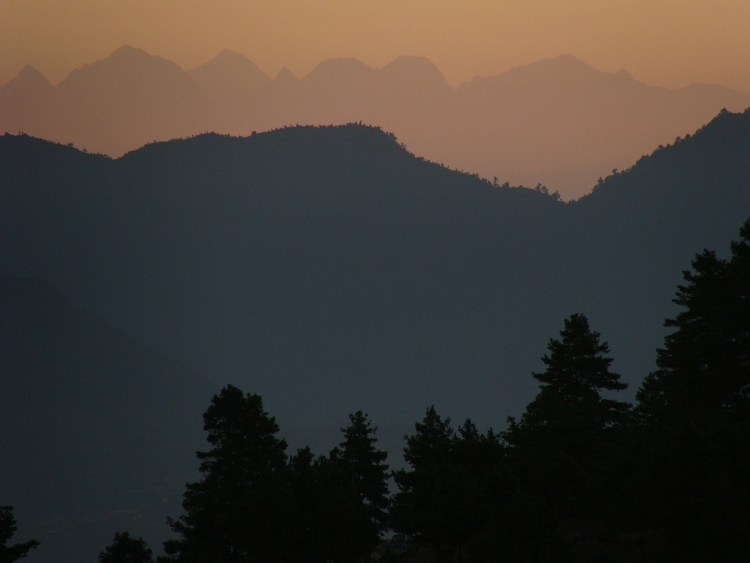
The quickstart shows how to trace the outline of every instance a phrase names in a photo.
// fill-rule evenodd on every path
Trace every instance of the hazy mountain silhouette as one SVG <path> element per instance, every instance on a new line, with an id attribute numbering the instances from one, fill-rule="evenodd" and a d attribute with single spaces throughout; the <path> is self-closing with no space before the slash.
<path id="1" fill-rule="evenodd" d="M 73 71 L 32 109 L 36 119 L 34 128 L 18 121 L 14 106 L 0 106 L 0 128 L 10 131 L 32 131 L 36 134 L 98 152 L 117 154 L 150 141 L 191 134 L 205 126 L 210 119 L 210 97 L 191 76 L 173 63 L 131 47 L 122 47 L 105 59 Z"/>
<path id="2" fill-rule="evenodd" d="M 274 80 L 278 85 L 295 85 L 300 81 L 287 67 L 283 67 L 279 72 Z"/>
<path id="3" fill-rule="evenodd" d="M 195 475 L 193 452 L 202 444 L 201 415 L 214 389 L 195 372 L 81 310 L 42 281 L 0 276 L 0 407 L 0 446 L 5 461 L 0 468 L 0 488 L 4 502 L 15 505 L 23 533 L 40 539 L 41 547 L 29 556 L 28 561 L 74 561 L 93 557 L 121 527 L 135 528 L 155 541 L 165 538 L 164 519 L 178 508 L 183 482 Z"/>
<path id="4" fill-rule="evenodd" d="M 271 78 L 263 72 L 253 63 L 243 55 L 227 50 L 223 50 L 214 59 L 188 72 L 198 83 L 202 88 L 217 98 L 222 99 L 227 98 L 247 90 L 251 90 L 268 85 L 272 82 Z"/>
<path id="5" fill-rule="evenodd" d="M 9 93 L 30 78 L 21 76 L 0 89 L 0 131 L 18 131 L 117 156 L 149 142 L 211 131 L 241 135 L 296 124 L 324 125 L 363 121 L 394 132 L 415 154 L 487 177 L 535 186 L 539 181 L 569 198 L 581 196 L 592 183 L 615 168 L 624 168 L 658 144 L 665 144 L 702 126 L 723 107 L 735 112 L 750 107 L 750 95 L 718 86 L 694 85 L 675 90 L 650 87 L 635 80 L 624 70 L 611 75 L 594 69 L 569 54 L 511 70 L 499 76 L 474 79 L 453 90 L 433 63 L 421 57 L 401 57 L 378 71 L 355 59 L 334 59 L 322 62 L 300 81 L 285 69 L 273 81 L 243 55 L 225 51 L 204 65 L 188 72 L 165 60 L 125 46 L 108 58 L 76 71 L 37 100 Z"/>
<path id="6" fill-rule="evenodd" d="M 582 186 L 575 187 L 584 178 L 595 178 L 595 169 L 603 177 L 614 168 L 622 169 L 656 146 L 670 142 L 677 136 L 683 136 L 705 123 L 723 107 L 738 112 L 749 106 L 750 96 L 718 86 L 695 85 L 675 90 L 647 86 L 635 80 L 624 70 L 614 74 L 598 72 L 569 54 L 508 71 L 497 77 L 474 79 L 458 88 L 463 110 L 455 151 L 464 148 L 460 158 L 465 169 L 488 173 L 487 162 L 502 163 L 508 179 L 529 184 L 540 182 L 582 195 Z"/>
<path id="7" fill-rule="evenodd" d="M 15 132 L 28 129 L 28 130 L 41 131 L 45 124 L 45 117 L 39 109 L 46 105 L 53 91 L 53 87 L 45 77 L 37 70 L 28 64 L 16 77 L 0 89 L 0 122 L 6 131 Z"/>
<path id="8" fill-rule="evenodd" d="M 42 100 L 49 95 L 53 88 L 47 79 L 37 70 L 28 64 L 17 76 L 2 88 L 1 93 L 0 103 L 21 105 Z"/>

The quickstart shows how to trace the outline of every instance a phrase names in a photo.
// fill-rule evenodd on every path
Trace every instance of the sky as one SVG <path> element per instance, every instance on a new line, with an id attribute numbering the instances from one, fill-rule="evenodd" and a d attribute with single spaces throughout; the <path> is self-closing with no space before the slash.
<path id="1" fill-rule="evenodd" d="M 323 60 L 338 57 L 355 57 L 377 69 L 401 55 L 425 56 L 439 67 L 453 87 L 476 76 L 496 75 L 517 66 L 568 53 L 607 73 L 627 69 L 636 79 L 651 85 L 674 88 L 697 82 L 719 84 L 750 93 L 750 0 L 737 0 L 0 0 L 0 85 L 7 82 L 29 63 L 56 84 L 73 69 L 103 58 L 122 45 L 131 45 L 171 60 L 186 69 L 201 65 L 224 48 L 243 53 L 272 77 L 285 66 L 301 78 Z"/>

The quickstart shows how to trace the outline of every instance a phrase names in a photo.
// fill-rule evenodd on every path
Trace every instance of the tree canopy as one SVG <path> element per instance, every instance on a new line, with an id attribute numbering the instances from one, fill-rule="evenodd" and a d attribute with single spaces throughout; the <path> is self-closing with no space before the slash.
<path id="1" fill-rule="evenodd" d="M 286 442 L 276 436 L 280 429 L 274 420 L 263 408 L 261 397 L 255 394 L 246 394 L 229 384 L 212 401 L 204 416 L 204 426 L 211 449 L 197 454 L 200 461 L 201 481 L 187 485 L 183 503 L 185 514 L 177 520 L 170 520 L 171 527 L 181 538 L 165 542 L 165 551 L 173 560 L 181 562 L 205 561 L 235 563 L 284 561 L 290 546 L 290 515 L 293 510 L 293 501 L 286 477 L 287 470 Z"/>
<path id="2" fill-rule="evenodd" d="M 35 540 L 8 545 L 8 543 L 17 530 L 17 523 L 13 514 L 13 506 L 0 506 L 0 563 L 11 563 L 26 556 L 30 551 L 38 546 L 39 542 Z"/>
<path id="3" fill-rule="evenodd" d="M 114 535 L 112 542 L 99 554 L 98 559 L 99 563 L 153 563 L 152 551 L 142 538 L 132 538 L 128 532 L 118 533 Z"/>
<path id="4" fill-rule="evenodd" d="M 601 494 L 597 484 L 610 443 L 610 436 L 618 424 L 625 421 L 630 406 L 626 403 L 603 397 L 602 391 L 619 391 L 626 388 L 619 375 L 610 371 L 612 359 L 607 356 L 609 348 L 606 342 L 600 342 L 600 334 L 590 329 L 588 320 L 584 315 L 576 314 L 565 320 L 560 340 L 550 339 L 547 347 L 549 352 L 541 358 L 547 370 L 532 375 L 541 383 L 539 393 L 527 407 L 519 422 L 510 416 L 508 428 L 502 436 L 510 446 L 517 473 L 522 475 L 528 487 L 568 518 L 589 518 L 597 511 Z"/>

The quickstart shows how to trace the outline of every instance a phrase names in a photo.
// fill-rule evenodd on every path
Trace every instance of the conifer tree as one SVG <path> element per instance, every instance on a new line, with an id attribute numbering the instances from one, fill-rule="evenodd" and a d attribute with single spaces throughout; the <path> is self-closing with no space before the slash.
<path id="1" fill-rule="evenodd" d="M 600 334 L 590 329 L 588 320 L 584 315 L 576 314 L 565 320 L 560 340 L 550 339 L 547 353 L 541 358 L 547 370 L 532 375 L 541 383 L 539 395 L 528 405 L 519 422 L 509 417 L 509 426 L 503 437 L 512 448 L 513 458 L 517 465 L 517 474 L 524 477 L 529 487 L 564 515 L 571 517 L 589 517 L 595 509 L 599 492 L 594 485 L 596 472 L 606 456 L 608 437 L 615 425 L 626 420 L 629 404 L 602 397 L 602 391 L 619 391 L 626 388 L 619 375 L 610 371 L 611 360 L 607 343 L 600 342 Z"/>
<path id="2" fill-rule="evenodd" d="M 718 258 L 715 252 L 707 250 L 696 256 L 692 264 L 694 270 L 682 272 L 687 285 L 679 285 L 674 302 L 683 309 L 676 317 L 665 321 L 665 326 L 676 330 L 665 338 L 665 346 L 657 351 L 657 365 L 659 369 L 647 377 L 638 393 L 640 417 L 652 420 L 700 419 L 705 422 L 728 416 L 739 416 L 750 408 L 750 219 L 740 229 L 740 240 L 731 244 L 732 255 L 729 261 Z"/>
<path id="3" fill-rule="evenodd" d="M 404 459 L 411 467 L 411 471 L 399 470 L 393 475 L 400 492 L 395 496 L 392 514 L 394 527 L 399 531 L 409 535 L 420 543 L 434 546 L 437 562 L 446 549 L 458 544 L 456 518 L 461 516 L 456 509 L 466 498 L 465 477 L 451 460 L 454 431 L 450 424 L 450 419 L 440 417 L 433 406 L 428 409 L 422 422 L 415 425 L 416 434 L 406 437 L 407 445 L 404 451 Z"/>
<path id="4" fill-rule="evenodd" d="M 208 433 L 208 441 L 212 448 L 206 452 L 198 452 L 202 480 L 188 485 L 183 502 L 184 515 L 177 520 L 169 520 L 171 527 L 181 538 L 165 542 L 165 551 L 171 560 L 180 562 L 245 563 L 255 562 L 270 563 L 288 560 L 293 512 L 293 500 L 287 474 L 286 441 L 275 436 L 280 430 L 274 419 L 264 411 L 261 398 L 255 394 L 246 394 L 230 384 L 213 398 L 204 416 L 204 428 Z"/>
<path id="5" fill-rule="evenodd" d="M 750 370 L 750 223 L 749 219 L 740 230 L 740 239 L 731 244 L 731 258 L 726 261 L 707 249 L 692 261 L 693 270 L 683 272 L 685 284 L 678 287 L 674 301 L 682 309 L 675 318 L 666 320 L 664 325 L 676 330 L 665 337 L 664 347 L 657 351 L 657 370 L 646 377 L 638 393 L 637 417 L 641 442 L 638 477 L 632 490 L 641 508 L 632 518 L 642 527 L 656 531 L 664 537 L 664 560 L 701 561 L 737 561 L 750 559 Z"/>
<path id="6" fill-rule="evenodd" d="M 344 441 L 327 455 L 314 459 L 308 447 L 300 451 L 290 459 L 291 479 L 298 510 L 297 532 L 298 536 L 296 560 L 313 562 L 345 562 L 368 556 L 380 542 L 380 533 L 386 525 L 386 509 L 389 503 L 387 482 L 388 466 L 384 463 L 388 453 L 376 449 L 376 428 L 372 426 L 368 416 L 359 411 L 349 416 L 351 425 L 342 429 Z"/>
<path id="7" fill-rule="evenodd" d="M 153 563 L 152 551 L 142 538 L 132 538 L 128 532 L 122 533 L 115 533 L 112 543 L 108 546 L 99 554 L 98 559 L 99 563 Z"/>
<path id="8" fill-rule="evenodd" d="M 390 502 L 388 494 L 388 465 L 384 463 L 387 458 L 388 453 L 376 448 L 377 439 L 375 435 L 378 428 L 373 427 L 369 417 L 361 411 L 349 415 L 350 425 L 341 429 L 345 440 L 340 444 L 337 455 L 361 502 L 366 506 L 372 520 L 381 528 L 385 527 L 386 519 L 386 511 Z"/>
<path id="9" fill-rule="evenodd" d="M 35 540 L 31 540 L 27 542 L 8 545 L 8 543 L 17 530 L 17 524 L 11 506 L 0 506 L 0 563 L 11 563 L 26 556 L 30 551 L 38 546 L 39 542 Z"/>

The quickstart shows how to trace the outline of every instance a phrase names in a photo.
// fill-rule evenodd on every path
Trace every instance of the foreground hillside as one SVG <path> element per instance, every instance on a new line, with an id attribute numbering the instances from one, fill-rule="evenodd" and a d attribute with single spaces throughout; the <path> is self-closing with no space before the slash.
<path id="1" fill-rule="evenodd" d="M 378 423 L 408 423 L 419 418 L 430 403 L 457 421 L 469 415 L 483 425 L 502 426 L 508 414 L 518 414 L 536 391 L 529 373 L 537 370 L 547 340 L 571 313 L 583 312 L 611 346 L 615 369 L 633 389 L 653 367 L 654 349 L 661 344 L 663 319 L 675 313 L 669 300 L 694 254 L 704 248 L 725 249 L 750 211 L 750 113 L 723 113 L 700 131 L 603 180 L 588 197 L 566 204 L 540 191 L 496 185 L 413 157 L 390 134 L 362 125 L 288 128 L 241 139 L 214 135 L 150 145 L 116 160 L 25 136 L 0 136 L 0 263 L 6 273 L 45 280 L 41 282 L 4 281 L 6 305 L 4 372 L 26 375 L 4 378 L 4 400 L 25 410 L 3 409 L 11 421 L 27 421 L 19 434 L 41 445 L 33 454 L 70 464 L 70 475 L 86 467 L 99 477 L 120 463 L 105 443 L 112 435 L 147 436 L 147 429 L 160 428 L 156 441 L 198 421 L 207 393 L 230 381 L 260 394 L 282 425 L 324 426 L 362 408 Z M 135 344 L 111 344 L 122 329 L 208 374 L 203 383 L 181 384 L 179 365 Z M 17 461 L 4 483 L 39 465 L 24 441 L 11 449 Z M 37 390 L 87 382 L 71 401 L 58 394 L 39 401 L 29 399 Z M 173 412 L 154 400 L 151 385 L 179 391 Z M 82 502 L 95 492 L 49 479 L 49 486 Z M 67 309 L 64 323 L 46 321 L 35 312 L 51 304 L 53 310 Z M 11 499 L 21 515 L 39 513 L 25 493 Z M 37 318 L 26 348 L 12 344 L 26 322 Z M 21 415 L 52 401 L 38 428 Z M 158 469 L 161 460 L 146 453 L 140 458 L 145 476 Z M 98 431 L 88 437 L 76 433 L 79 418 Z M 90 439 L 96 463 L 76 454 Z M 126 381 L 137 386 L 132 395 L 115 393 Z M 177 449 L 167 473 L 179 474 Z M 49 422 L 52 413 L 62 412 L 60 426 Z M 79 306 L 107 321 L 93 322 Z M 131 404 L 143 409 L 143 415 L 128 411 Z"/>
<path id="2" fill-rule="evenodd" d="M 672 291 L 696 249 L 723 247 L 750 210 L 748 113 L 723 114 L 697 134 L 642 160 L 630 170 L 611 177 L 583 200 L 566 205 L 537 191 L 499 186 L 415 158 L 380 130 L 363 126 L 291 128 L 239 139 L 214 135 L 151 145 L 115 161 L 26 137 L 4 136 L 0 141 L 3 261 L 7 271 L 41 277 L 92 311 L 222 380 L 235 379 L 264 394 L 277 412 L 296 421 L 326 422 L 327 414 L 358 404 L 381 418 L 407 420 L 432 401 L 494 422 L 519 409 L 529 394 L 517 377 L 532 368 L 540 346 L 565 315 L 584 310 L 622 356 L 618 365 L 629 382 L 637 382 L 650 368 Z"/>
<path id="3" fill-rule="evenodd" d="M 76 561 L 87 553 L 94 554 L 110 539 L 112 532 L 124 524 L 155 540 L 165 537 L 164 518 L 178 506 L 183 482 L 194 475 L 193 453 L 202 443 L 200 415 L 213 391 L 197 373 L 83 311 L 40 280 L 0 276 L 0 296 L 0 444 L 4 461 L 0 470 L 0 489 L 4 504 L 15 505 L 22 535 L 32 535 L 41 541 L 41 547 L 30 555 L 29 561 Z"/>
<path id="4" fill-rule="evenodd" d="M 511 70 L 499 76 L 478 77 L 454 89 L 430 61 L 416 57 L 401 57 L 381 69 L 373 69 L 355 59 L 326 60 L 300 80 L 285 69 L 273 80 L 242 55 L 226 51 L 200 67 L 187 71 L 169 61 L 128 46 L 116 50 L 107 58 L 75 70 L 55 87 L 30 66 L 0 89 L 0 132 L 22 132 L 117 157 L 146 143 L 212 131 L 240 136 L 290 125 L 323 125 L 362 121 L 394 132 L 415 154 L 457 168 L 525 184 L 544 183 L 567 199 L 581 197 L 600 176 L 628 165 L 657 146 L 691 132 L 708 121 L 723 107 L 738 112 L 750 106 L 750 95 L 718 86 L 696 84 L 675 90 L 652 87 L 637 81 L 624 70 L 614 74 L 601 72 L 568 54 Z"/>

